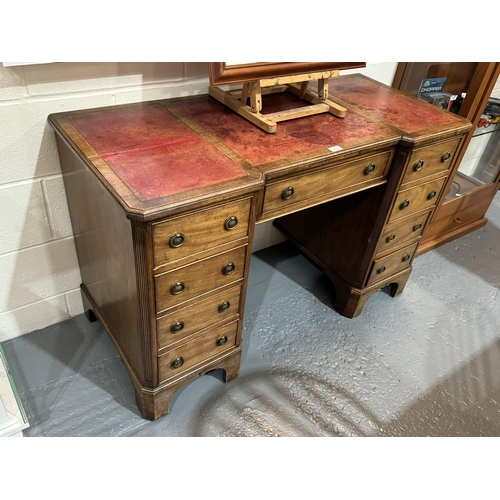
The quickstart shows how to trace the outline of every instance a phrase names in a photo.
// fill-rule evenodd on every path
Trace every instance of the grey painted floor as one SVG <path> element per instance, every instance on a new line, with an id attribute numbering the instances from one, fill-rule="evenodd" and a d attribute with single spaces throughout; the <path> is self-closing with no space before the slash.
<path id="1" fill-rule="evenodd" d="M 24 436 L 500 436 L 500 264 L 500 195 L 496 197 L 487 215 L 490 220 L 486 227 L 414 259 L 414 271 L 402 296 L 393 299 L 383 289 L 369 299 L 361 316 L 348 320 L 330 308 L 332 289 L 327 280 L 287 242 L 252 255 L 244 334 L 244 348 L 240 376 L 226 385 L 222 382 L 218 371 L 195 380 L 176 394 L 171 405 L 171 414 L 155 422 L 144 420 L 136 408 L 132 385 L 116 351 L 99 322 L 89 323 L 84 315 L 2 344 L 31 425 Z"/>

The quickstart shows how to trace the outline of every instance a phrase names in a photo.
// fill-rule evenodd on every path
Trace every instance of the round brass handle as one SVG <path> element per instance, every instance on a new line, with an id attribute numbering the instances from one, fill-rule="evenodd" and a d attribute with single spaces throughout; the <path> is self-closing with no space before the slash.
<path id="1" fill-rule="evenodd" d="M 410 201 L 407 199 L 405 199 L 400 205 L 400 210 L 402 210 L 406 208 L 410 205 Z"/>
<path id="2" fill-rule="evenodd" d="M 171 367 L 174 369 L 176 369 L 180 367 L 184 364 L 184 360 L 182 356 L 180 356 L 176 358 L 171 362 Z"/>
<path id="3" fill-rule="evenodd" d="M 228 337 L 224 335 L 217 339 L 216 344 L 219 346 L 221 346 L 228 342 Z"/>
<path id="4" fill-rule="evenodd" d="M 173 284 L 170 289 L 171 294 L 176 295 L 181 293 L 185 288 L 185 286 L 183 282 L 177 282 Z"/>
<path id="5" fill-rule="evenodd" d="M 381 273 L 385 272 L 386 268 L 385 266 L 381 266 L 377 271 L 377 274 L 381 274 Z"/>
<path id="6" fill-rule="evenodd" d="M 232 273 L 235 269 L 235 264 L 232 262 L 228 262 L 230 263 L 225 264 L 222 269 L 222 273 L 225 275 L 228 275 Z"/>
<path id="7" fill-rule="evenodd" d="M 231 230 L 235 228 L 237 226 L 238 222 L 238 218 L 235 216 L 231 216 L 227 218 L 224 224 L 225 229 L 227 230 Z"/>
<path id="8" fill-rule="evenodd" d="M 419 160 L 414 164 L 413 169 L 415 172 L 419 171 L 423 168 L 424 164 L 424 162 L 423 160 Z"/>
<path id="9" fill-rule="evenodd" d="M 413 230 L 413 231 L 417 231 L 418 230 L 422 227 L 422 223 L 418 222 L 418 223 L 414 225 Z"/>
<path id="10" fill-rule="evenodd" d="M 395 238 L 396 237 L 395 233 L 391 233 L 386 239 L 387 244 L 388 243 L 392 242 Z"/>
<path id="11" fill-rule="evenodd" d="M 177 233 L 173 235 L 172 235 L 170 239 L 170 246 L 174 248 L 178 248 L 179 247 L 184 243 L 185 239 L 184 235 L 181 233 Z"/>
<path id="12" fill-rule="evenodd" d="M 171 325 L 170 330 L 173 334 L 177 333 L 183 330 L 184 326 L 184 322 L 180 321 L 178 321 Z"/>
<path id="13" fill-rule="evenodd" d="M 219 313 L 220 313 L 224 312 L 229 309 L 230 305 L 230 302 L 228 301 L 223 301 L 223 302 L 219 304 L 218 309 Z"/>
<path id="14" fill-rule="evenodd" d="M 375 164 L 371 163 L 364 169 L 364 175 L 368 175 L 374 172 L 375 168 Z"/>
<path id="15" fill-rule="evenodd" d="M 451 153 L 450 152 L 446 152 L 446 154 L 445 152 L 441 158 L 441 162 L 444 163 L 448 161 L 451 157 Z"/>
<path id="16" fill-rule="evenodd" d="M 437 191 L 433 190 L 428 194 L 427 199 L 430 200 L 435 197 L 437 193 L 435 192 Z"/>
<path id="17" fill-rule="evenodd" d="M 402 258 L 402 262 L 406 262 L 410 259 L 411 255 L 409 254 L 405 254 Z"/>
<path id="18" fill-rule="evenodd" d="M 293 196 L 294 192 L 294 188 L 290 186 L 289 186 L 285 188 L 282 193 L 282 197 L 284 200 L 288 200 L 289 199 Z"/>

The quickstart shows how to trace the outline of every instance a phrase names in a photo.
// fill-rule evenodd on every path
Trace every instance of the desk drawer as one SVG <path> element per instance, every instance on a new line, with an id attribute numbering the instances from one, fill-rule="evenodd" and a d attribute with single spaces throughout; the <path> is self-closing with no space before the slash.
<path id="1" fill-rule="evenodd" d="M 201 363 L 204 363 L 232 348 L 236 345 L 238 322 L 234 322 L 221 328 L 213 330 L 200 337 L 179 346 L 158 357 L 158 367 L 160 383 L 166 380 L 190 369 Z"/>
<path id="2" fill-rule="evenodd" d="M 155 277 L 156 305 L 157 313 L 198 296 L 243 278 L 247 246 L 243 246 L 173 270 Z"/>
<path id="3" fill-rule="evenodd" d="M 242 238 L 248 235 L 251 200 L 245 199 L 192 214 L 171 219 L 153 225 L 154 259 L 154 266 L 157 267 L 163 264 L 194 254 L 201 252 L 209 248 Z"/>
<path id="4" fill-rule="evenodd" d="M 387 225 L 381 236 L 377 250 L 377 254 L 385 252 L 397 247 L 404 242 L 419 237 L 426 225 L 430 215 L 430 211 L 417 214 L 398 220 Z"/>
<path id="5" fill-rule="evenodd" d="M 447 178 L 442 178 L 408 189 L 400 190 L 397 196 L 389 218 L 389 222 L 423 210 L 432 208 L 438 199 L 446 179 Z"/>
<path id="6" fill-rule="evenodd" d="M 158 319 L 157 322 L 157 328 L 158 348 L 161 349 L 169 345 L 177 342 L 211 325 L 222 321 L 239 313 L 239 305 L 241 290 L 241 285 L 213 295 L 211 294 L 208 298 L 201 300 L 190 306 L 179 309 Z"/>
<path id="7" fill-rule="evenodd" d="M 367 284 L 369 285 L 378 281 L 383 280 L 395 273 L 400 271 L 410 266 L 416 249 L 418 245 L 418 241 L 411 245 L 396 251 L 383 258 L 375 260 Z"/>
<path id="8" fill-rule="evenodd" d="M 440 172 L 445 172 L 449 169 L 451 164 L 460 139 L 457 138 L 447 141 L 421 148 L 414 149 L 411 154 L 402 183 L 403 185 Z"/>
<path id="9" fill-rule="evenodd" d="M 316 203 L 333 198 L 335 194 L 357 186 L 362 190 L 364 186 L 384 180 L 389 169 L 392 150 L 376 155 L 367 157 L 326 169 L 273 182 L 266 186 L 263 207 L 263 218 L 280 215 L 289 211 L 290 208 L 300 208 L 300 203 L 307 205 L 308 201 Z"/>

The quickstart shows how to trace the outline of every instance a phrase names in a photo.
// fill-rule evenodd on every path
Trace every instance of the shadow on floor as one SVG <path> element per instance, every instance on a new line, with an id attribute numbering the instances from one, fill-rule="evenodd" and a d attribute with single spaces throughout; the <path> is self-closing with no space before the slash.
<path id="1" fill-rule="evenodd" d="M 485 436 L 494 437 L 500 436 L 500 370 L 500 340 L 497 340 L 439 383 L 431 390 L 422 395 L 402 413 L 398 415 L 381 429 L 379 436 L 411 436 L 415 437 L 430 436 L 438 436 L 461 437 L 468 436 L 481 437 Z"/>
<path id="2" fill-rule="evenodd" d="M 198 417 L 192 423 L 189 429 L 189 436 L 342 436 L 420 437 L 500 436 L 500 373 L 497 368 L 500 364 L 500 341 L 499 339 L 430 390 L 418 397 L 416 401 L 385 422 L 356 396 L 345 389 L 313 372 L 286 368 L 256 371 L 235 380 L 218 390 L 205 402 Z"/>

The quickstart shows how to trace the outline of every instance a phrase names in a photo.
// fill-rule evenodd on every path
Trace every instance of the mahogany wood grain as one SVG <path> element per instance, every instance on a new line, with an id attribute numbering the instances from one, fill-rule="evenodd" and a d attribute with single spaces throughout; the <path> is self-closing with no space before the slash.
<path id="1" fill-rule="evenodd" d="M 164 273 L 155 276 L 156 307 L 158 313 L 165 310 L 222 287 L 235 283 L 244 277 L 245 267 L 245 260 L 248 249 L 246 245 L 205 259 L 199 260 L 192 264 L 176 268 L 171 271 Z M 172 291 L 172 287 L 178 283 L 182 283 L 181 292 Z M 232 265 L 233 269 L 229 274 L 225 274 L 224 269 L 226 265 Z"/>
<path id="2" fill-rule="evenodd" d="M 379 243 L 376 252 L 377 257 L 388 252 L 391 252 L 397 249 L 401 244 L 405 244 L 410 240 L 419 238 L 421 235 L 430 217 L 431 211 L 427 210 L 425 211 L 416 213 L 387 224 L 381 235 Z"/>
<path id="3" fill-rule="evenodd" d="M 389 150 L 376 155 L 366 157 L 337 166 L 318 171 L 312 172 L 306 175 L 287 176 L 282 180 L 269 182 L 266 186 L 261 220 L 275 218 L 308 206 L 321 203 L 342 195 L 347 191 L 354 192 L 373 187 L 384 182 L 389 169 L 393 151 Z M 289 187 L 293 187 L 293 193 L 287 200 L 284 196 L 284 191 Z"/>
<path id="4" fill-rule="evenodd" d="M 249 228 L 249 224 L 251 201 L 250 197 L 242 200 L 235 201 L 187 215 L 171 218 L 165 221 L 153 224 L 154 254 L 154 264 L 155 268 L 167 263 L 174 262 L 187 256 L 195 256 L 218 242 L 228 243 L 241 238 L 246 238 Z M 173 246 L 170 240 L 176 234 L 181 234 L 183 242 L 177 247 Z M 226 221 L 231 218 L 232 223 L 226 228 Z"/>
<path id="5" fill-rule="evenodd" d="M 242 286 L 240 285 L 215 294 L 209 294 L 209 296 L 198 301 L 186 307 L 179 308 L 165 315 L 160 316 L 157 321 L 158 349 L 161 350 L 175 343 L 182 341 L 188 337 L 200 332 L 213 324 L 223 322 L 231 318 L 238 318 L 240 309 L 240 299 Z"/>
<path id="6" fill-rule="evenodd" d="M 224 352 L 216 358 L 209 361 L 200 366 L 195 366 L 192 371 L 183 374 L 179 377 L 173 378 L 153 389 L 146 388 L 134 383 L 134 387 L 136 398 L 136 402 L 144 418 L 152 420 L 156 420 L 170 413 L 170 403 L 171 399 L 176 392 L 188 383 L 209 372 L 216 369 L 222 369 L 224 382 L 228 382 L 237 377 L 240 369 L 242 350 L 241 343 L 240 346 Z M 136 382 L 133 378 L 131 382 Z"/>
<path id="7" fill-rule="evenodd" d="M 402 186 L 413 181 L 421 182 L 422 179 L 432 175 L 445 173 L 453 163 L 453 157 L 460 141 L 459 137 L 454 139 L 437 143 L 433 145 L 414 149 L 410 156 L 407 168 L 402 181 Z M 448 159 L 443 161 L 445 155 L 450 155 Z M 422 161 L 422 165 L 418 164 Z"/>
<path id="8" fill-rule="evenodd" d="M 434 207 L 438 197 L 446 180 L 446 176 L 414 187 L 401 189 L 396 196 L 392 210 L 389 216 L 388 222 L 390 222 L 409 215 L 419 211 Z"/>
<path id="9" fill-rule="evenodd" d="M 108 191 L 88 169 L 64 140 L 57 136 L 57 141 L 68 203 L 82 280 L 98 308 L 98 315 L 114 333 L 138 378 L 144 383 L 151 383 L 144 370 L 144 359 L 148 357 L 142 346 L 140 324 L 144 322 L 148 325 L 138 301 L 137 281 L 134 246 L 131 223 L 114 198 Z"/>
<path id="10" fill-rule="evenodd" d="M 191 369 L 198 365 L 205 364 L 222 353 L 235 347 L 237 340 L 238 322 L 234 322 L 221 327 L 215 326 L 215 328 L 206 333 L 201 336 L 180 345 L 176 345 L 166 352 L 162 353 L 158 358 L 160 383 Z M 179 367 L 174 363 L 179 360 Z"/>
<path id="11" fill-rule="evenodd" d="M 413 259 L 414 253 L 419 242 L 417 241 L 386 256 L 375 260 L 367 282 L 367 286 L 380 281 L 384 281 L 386 276 L 391 276 L 409 267 Z"/>
<path id="12" fill-rule="evenodd" d="M 386 191 L 386 185 L 377 187 L 297 212 L 275 220 L 274 225 L 282 232 L 316 263 L 326 273 L 335 274 L 338 278 L 351 286 L 362 287 L 373 258 L 369 248 L 371 237 L 379 211 L 378 210 Z M 364 259 L 368 252 L 370 258 L 365 264 Z"/>

